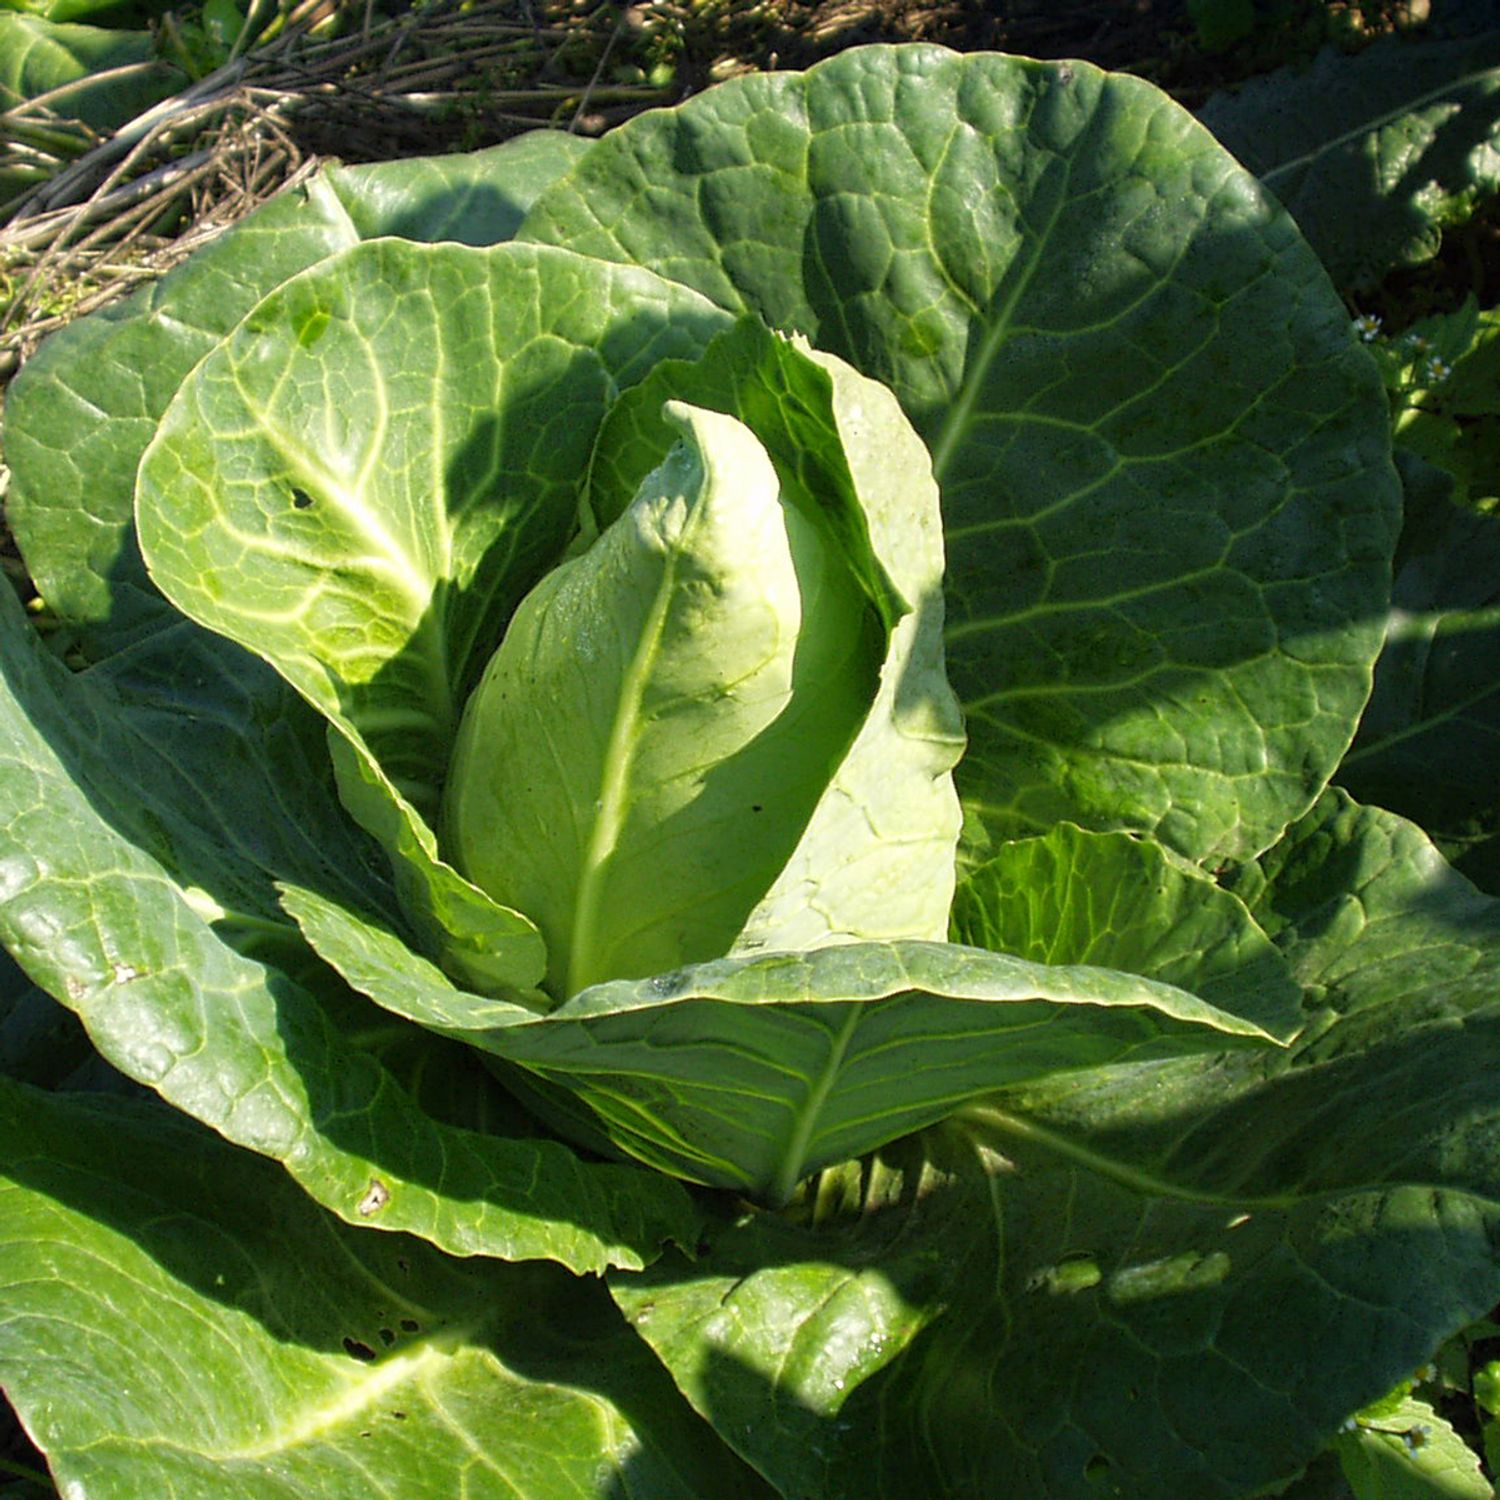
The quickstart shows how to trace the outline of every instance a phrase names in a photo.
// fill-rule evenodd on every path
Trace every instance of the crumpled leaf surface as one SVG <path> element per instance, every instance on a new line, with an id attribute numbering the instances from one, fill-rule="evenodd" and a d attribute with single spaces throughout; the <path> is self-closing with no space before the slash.
<path id="1" fill-rule="evenodd" d="M 1200 1057 L 1062 1076 L 998 1092 L 943 1126 L 888 1148 L 859 1176 L 836 1170 L 804 1191 L 797 1223 L 758 1213 L 717 1224 L 694 1263 L 670 1255 L 642 1277 L 611 1278 L 616 1299 L 720 1434 L 790 1496 L 952 1494 L 980 1497 L 1188 1494 L 1230 1500 L 1296 1476 L 1354 1411 L 1383 1395 L 1500 1295 L 1500 1157 L 1495 1152 L 1500 907 L 1451 872 L 1414 825 L 1332 794 L 1238 884 L 1322 1016 L 1289 1051 Z M 1149 954 L 1149 926 L 1171 914 L 1143 885 L 1134 921 L 1121 921 L 1122 953 Z M 1109 939 L 1089 935 L 1092 956 L 1107 959 Z M 869 1267 L 890 1266 L 890 1278 L 870 1284 Z"/>
<path id="2" fill-rule="evenodd" d="M 953 907 L 953 940 L 1042 963 L 1095 964 L 1144 975 L 1190 990 L 1204 1000 L 1257 1022 L 1286 1040 L 1303 1024 L 1302 993 L 1287 964 L 1239 899 L 1152 842 L 1121 833 L 1094 834 L 1065 823 L 1044 836 L 1009 842 L 988 862 L 964 873 Z"/>
<path id="3" fill-rule="evenodd" d="M 347 1015 L 342 1029 L 297 974 L 307 955 L 274 903 L 270 872 L 297 870 L 329 891 L 353 882 L 371 900 L 383 882 L 336 813 L 326 770 L 310 759 L 322 736 L 302 719 L 262 721 L 263 739 L 234 753 L 230 740 L 182 713 L 164 734 L 160 706 L 141 715 L 91 674 L 71 675 L 22 627 L 19 604 L 0 588 L 0 935 L 33 980 L 77 1012 L 106 1060 L 241 1145 L 283 1161 L 307 1192 L 345 1218 L 420 1233 L 453 1252 L 555 1258 L 580 1270 L 650 1259 L 664 1238 L 692 1235 L 697 1216 L 677 1184 L 643 1173 L 585 1163 L 560 1143 L 452 1128 L 421 1110 L 358 1038 L 378 1013 Z"/>
<path id="4" fill-rule="evenodd" d="M 1470 38 L 1431 41 L 1402 37 L 1385 37 L 1351 57 L 1329 47 L 1308 67 L 1287 67 L 1210 98 L 1199 118 L 1286 206 L 1342 291 L 1362 289 L 1397 267 L 1420 264 L 1437 254 L 1444 228 L 1463 223 L 1500 184 L 1500 154 L 1493 137 L 1500 114 L 1500 44 L 1491 32 Z"/>
<path id="5" fill-rule="evenodd" d="M 947 524 L 947 666 L 967 717 L 970 746 L 957 776 L 975 841 L 1042 831 L 1057 822 L 1148 831 L 1193 860 L 1254 855 L 1309 805 L 1345 747 L 1378 647 L 1400 497 L 1388 458 L 1384 397 L 1323 271 L 1289 219 L 1202 127 L 1145 82 L 1087 67 L 915 46 L 855 48 L 805 72 L 752 75 L 624 124 L 535 202 L 520 236 L 655 270 L 837 355 L 891 387 L 931 451 Z"/>
<path id="6" fill-rule="evenodd" d="M 768 1492 L 703 1428 L 597 1286 L 556 1268 L 448 1257 L 413 1236 L 369 1234 L 339 1223 L 270 1163 L 237 1150 L 156 1103 L 38 1093 L 0 1078 L 0 1375 L 65 1494 L 119 1500 L 148 1491 L 182 1500 L 350 1500 L 378 1497 L 405 1500 L 554 1500 L 563 1494 L 626 1500 L 762 1499 Z"/>
<path id="7" fill-rule="evenodd" d="M 1109 970 L 1038 965 L 1000 954 L 935 943 L 851 943 L 808 951 L 719 960 L 636 981 L 613 981 L 588 988 L 543 1017 L 510 1003 L 464 994 L 380 924 L 288 884 L 281 897 L 316 950 L 359 990 L 399 1015 L 488 1051 L 552 1086 L 537 1102 L 566 1129 L 693 1180 L 783 1202 L 804 1176 L 941 1118 L 988 1089 L 1119 1062 L 1266 1045 L 1273 1039 L 1259 1027 L 1164 984 Z"/>

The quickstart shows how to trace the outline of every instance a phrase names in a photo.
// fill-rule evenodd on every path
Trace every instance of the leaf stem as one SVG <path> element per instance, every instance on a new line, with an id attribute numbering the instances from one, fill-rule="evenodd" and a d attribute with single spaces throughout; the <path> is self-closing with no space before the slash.
<path id="1" fill-rule="evenodd" d="M 769 1189 L 769 1200 L 774 1207 L 785 1206 L 805 1169 L 804 1164 L 815 1125 L 843 1063 L 848 1047 L 864 1011 L 861 1006 L 852 1003 L 847 1017 L 833 1040 L 827 1060 L 797 1115 L 790 1139 Z"/>
<path id="2" fill-rule="evenodd" d="M 1067 1158 L 1142 1195 L 1184 1200 L 1191 1202 L 1245 1210 L 1260 1208 L 1286 1209 L 1303 1200 L 1294 1194 L 1267 1196 L 1216 1193 L 1191 1183 L 1181 1184 L 1115 1160 L 1066 1135 L 987 1105 L 977 1104 L 956 1111 L 952 1118 L 958 1123 L 1025 1140 Z"/>

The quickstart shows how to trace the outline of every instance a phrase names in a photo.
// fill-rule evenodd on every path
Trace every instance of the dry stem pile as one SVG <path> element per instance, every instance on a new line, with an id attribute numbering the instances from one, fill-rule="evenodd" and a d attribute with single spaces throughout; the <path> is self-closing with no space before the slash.
<path id="1" fill-rule="evenodd" d="M 640 108 L 669 101 L 681 90 L 613 80 L 607 70 L 621 34 L 646 23 L 644 12 L 605 4 L 534 6 L 507 0 L 435 0 L 393 18 L 376 14 L 373 0 L 340 9 L 325 0 L 307 0 L 288 15 L 273 41 L 227 63 L 103 140 L 84 141 L 63 120 L 67 100 L 48 95 L 0 115 L 0 166 L 85 146 L 72 160 L 54 155 L 55 173 L 9 207 L 0 226 L 0 381 L 7 377 L 51 329 L 156 277 L 273 194 L 313 171 L 324 154 L 366 161 L 489 144 L 528 128 L 552 125 L 595 133 Z M 669 7 L 652 6 L 650 22 L 670 24 Z M 325 35 L 332 20 L 343 34 Z"/>

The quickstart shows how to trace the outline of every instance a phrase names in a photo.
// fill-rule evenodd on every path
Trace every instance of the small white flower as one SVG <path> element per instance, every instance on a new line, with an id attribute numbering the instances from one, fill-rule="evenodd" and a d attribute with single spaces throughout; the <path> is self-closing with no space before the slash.
<path id="1" fill-rule="evenodd" d="M 1379 334 L 1383 320 L 1379 315 L 1371 314 L 1362 314 L 1354 319 L 1352 325 L 1353 329 L 1364 342 L 1372 342 Z"/>
<path id="2" fill-rule="evenodd" d="M 1433 355 L 1427 361 L 1424 372 L 1426 380 L 1433 384 L 1439 383 L 1446 379 L 1451 373 L 1452 367 L 1438 355 Z"/>

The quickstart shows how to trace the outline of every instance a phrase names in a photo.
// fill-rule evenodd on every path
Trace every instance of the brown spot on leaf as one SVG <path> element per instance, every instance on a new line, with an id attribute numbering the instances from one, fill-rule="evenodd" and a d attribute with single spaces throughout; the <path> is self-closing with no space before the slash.
<path id="1" fill-rule="evenodd" d="M 363 1217 L 369 1217 L 383 1209 L 390 1200 L 390 1191 L 383 1182 L 372 1178 L 364 1195 L 357 1206 L 357 1212 Z"/>

